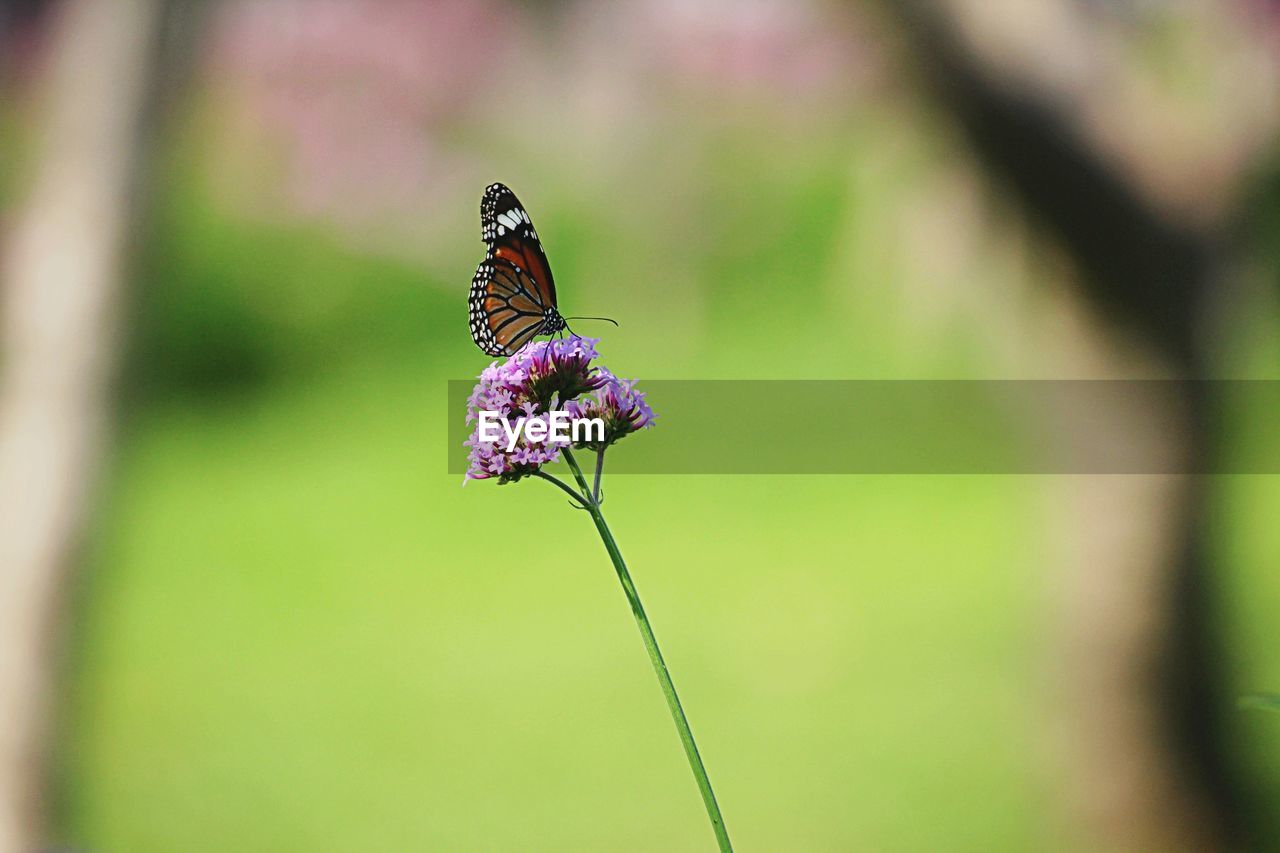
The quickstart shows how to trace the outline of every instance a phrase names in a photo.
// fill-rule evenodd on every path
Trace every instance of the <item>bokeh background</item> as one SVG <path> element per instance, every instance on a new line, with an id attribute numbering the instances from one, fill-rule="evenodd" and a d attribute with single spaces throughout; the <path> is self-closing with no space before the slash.
<path id="1" fill-rule="evenodd" d="M 0 849 L 53 843 L 84 851 L 707 850 L 713 838 L 621 592 L 589 523 L 542 483 L 468 485 L 446 472 L 447 380 L 473 376 L 488 363 L 466 333 L 465 292 L 481 252 L 477 206 L 487 182 L 508 182 L 537 221 L 568 313 L 611 315 L 622 325 L 593 328 L 614 371 L 643 379 L 1277 378 L 1280 250 L 1280 11 L 1263 0 L 838 3 L 819 0 L 649 0 L 628 4 L 439 0 L 11 1 L 0 4 L 0 233 L 5 295 L 0 430 L 36 436 L 0 454 L 0 565 L 8 614 Z M 1280 716 L 1236 708 L 1239 696 L 1280 688 L 1280 484 L 1274 477 L 632 476 L 611 481 L 607 510 L 665 648 L 736 845 L 743 851 L 1280 848 Z M 1240 401 L 1134 401 L 1133 422 L 1195 454 L 1231 454 L 1276 438 Z"/>

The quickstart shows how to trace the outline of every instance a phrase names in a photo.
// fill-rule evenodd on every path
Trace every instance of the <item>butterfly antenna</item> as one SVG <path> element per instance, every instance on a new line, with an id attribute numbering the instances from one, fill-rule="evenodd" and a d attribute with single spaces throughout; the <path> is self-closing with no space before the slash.
<path id="1" fill-rule="evenodd" d="M 576 316 L 574 317 L 567 317 L 562 319 L 569 320 L 592 320 L 603 321 L 611 323 L 616 327 L 620 325 L 613 318 L 602 317 Z"/>

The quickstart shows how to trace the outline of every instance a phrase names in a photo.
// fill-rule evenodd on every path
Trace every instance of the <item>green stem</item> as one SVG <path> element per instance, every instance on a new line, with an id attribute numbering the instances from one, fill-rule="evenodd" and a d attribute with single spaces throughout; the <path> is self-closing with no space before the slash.
<path id="1" fill-rule="evenodd" d="M 574 507 L 581 509 L 588 509 L 588 501 L 581 495 L 580 495 L 558 478 L 540 470 L 534 472 L 534 476 L 547 481 L 551 483 L 559 488 L 572 498 Z"/>
<path id="2" fill-rule="evenodd" d="M 588 501 L 587 508 L 593 519 L 629 602 L 680 737 L 683 747 L 697 783 L 720 849 L 724 853 L 732 853 L 732 847 L 707 772 L 695 743 L 691 729 L 635 586 L 632 581 L 618 546 L 606 523 L 597 500 Z M 594 497 L 586 479 L 571 452 L 566 448 L 564 455 L 583 495 Z"/>
<path id="3" fill-rule="evenodd" d="M 592 491 L 592 496 L 594 501 L 597 505 L 601 505 L 601 482 L 606 448 L 601 448 L 596 454 L 596 463 L 594 481 Z"/>

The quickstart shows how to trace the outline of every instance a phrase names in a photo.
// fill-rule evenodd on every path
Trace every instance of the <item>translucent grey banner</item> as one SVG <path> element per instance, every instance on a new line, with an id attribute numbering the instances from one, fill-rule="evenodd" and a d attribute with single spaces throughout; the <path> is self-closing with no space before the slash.
<path id="1" fill-rule="evenodd" d="M 609 451 L 608 473 L 692 474 L 1280 474 L 1280 380 L 648 380 L 639 384 L 658 417 L 656 427 L 627 437 Z M 466 470 L 466 402 L 475 380 L 449 382 L 448 472 L 460 475 Z"/>

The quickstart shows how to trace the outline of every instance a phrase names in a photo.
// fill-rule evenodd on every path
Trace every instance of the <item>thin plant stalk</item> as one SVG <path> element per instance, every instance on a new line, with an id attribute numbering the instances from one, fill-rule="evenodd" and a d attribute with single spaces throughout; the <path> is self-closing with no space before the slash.
<path id="1" fill-rule="evenodd" d="M 594 481 L 592 491 L 592 495 L 594 502 L 598 505 L 602 504 L 601 497 L 601 484 L 605 452 L 605 447 L 596 452 L 596 463 Z"/>
<path id="2" fill-rule="evenodd" d="M 587 480 L 572 453 L 566 448 L 563 453 L 581 490 L 587 510 L 592 517 L 629 602 L 695 778 L 716 837 L 721 853 L 732 853 L 731 843 L 705 767 L 698 750 L 689 724 L 646 614 L 617 544 L 602 514 L 597 494 L 590 488 Z"/>
<path id="3" fill-rule="evenodd" d="M 587 510 L 587 501 L 583 500 L 582 496 L 558 478 L 539 470 L 534 473 L 535 477 L 542 479 L 551 483 L 570 496 L 572 503 L 576 508 Z"/>

